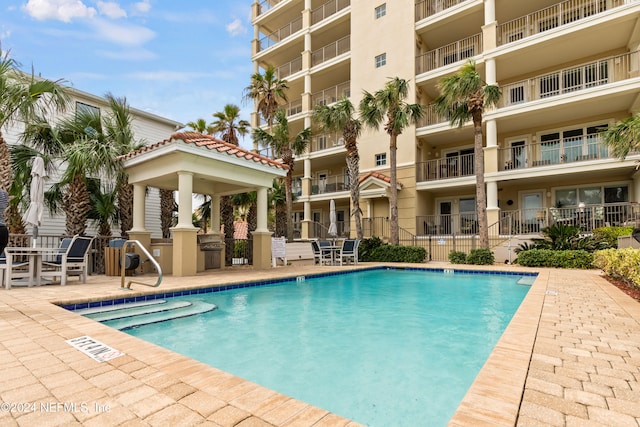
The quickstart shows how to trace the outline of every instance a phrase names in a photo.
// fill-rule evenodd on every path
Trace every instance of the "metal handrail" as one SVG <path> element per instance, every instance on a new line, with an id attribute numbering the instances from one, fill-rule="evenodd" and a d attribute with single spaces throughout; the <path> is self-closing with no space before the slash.
<path id="1" fill-rule="evenodd" d="M 124 242 L 122 247 L 121 260 L 120 266 L 121 270 L 121 289 L 126 290 L 124 289 L 131 290 L 131 285 L 134 283 L 147 286 L 153 287 L 157 287 L 161 284 L 163 276 L 161 267 L 158 263 L 147 250 L 139 241 L 135 240 L 128 240 Z M 158 274 L 158 278 L 155 284 L 151 284 L 130 280 L 125 287 L 125 273 L 126 249 L 130 244 L 137 244 L 139 248 L 147 257 L 153 264 L 157 270 Z"/>

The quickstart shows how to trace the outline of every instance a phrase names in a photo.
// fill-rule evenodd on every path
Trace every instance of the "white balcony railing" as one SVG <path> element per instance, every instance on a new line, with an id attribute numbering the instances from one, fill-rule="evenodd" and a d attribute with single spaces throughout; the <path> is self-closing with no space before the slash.
<path id="1" fill-rule="evenodd" d="M 339 147 L 344 146 L 344 140 L 341 133 L 332 133 L 317 135 L 312 138 L 312 142 L 311 151 L 314 152 L 320 151 L 328 149 L 335 147 Z"/>
<path id="2" fill-rule="evenodd" d="M 300 17 L 291 22 L 277 30 L 263 37 L 259 40 L 258 51 L 264 50 L 280 42 L 286 38 L 294 34 L 302 29 L 302 17 Z"/>
<path id="3" fill-rule="evenodd" d="M 311 21 L 312 25 L 313 25 L 331 16 L 344 9 L 350 5 L 350 0 L 330 0 L 321 6 L 311 11 Z"/>
<path id="4" fill-rule="evenodd" d="M 312 105 L 328 105 L 338 101 L 344 97 L 350 97 L 350 81 L 347 81 L 340 84 L 312 94 Z"/>
<path id="5" fill-rule="evenodd" d="M 444 179 L 468 176 L 474 175 L 474 154 L 465 154 L 461 155 L 437 159 L 416 163 L 416 173 L 418 182 L 439 180 Z"/>
<path id="6" fill-rule="evenodd" d="M 289 76 L 293 74 L 302 70 L 302 58 L 300 57 L 280 66 L 276 70 L 276 74 L 279 79 L 284 79 Z"/>
<path id="7" fill-rule="evenodd" d="M 416 57 L 416 74 L 418 75 L 431 70 L 465 60 L 482 53 L 482 34 L 477 34 L 472 36 L 439 48 L 425 53 Z"/>
<path id="8" fill-rule="evenodd" d="M 348 177 L 347 173 L 342 175 L 333 175 L 322 177 L 312 179 L 312 183 L 311 194 L 313 195 L 331 193 L 349 190 L 348 182 Z"/>
<path id="9" fill-rule="evenodd" d="M 624 5 L 629 0 L 568 0 L 527 15 L 499 25 L 497 29 L 498 45 L 502 45 L 526 38 L 527 37 L 584 19 L 590 16 Z"/>
<path id="10" fill-rule="evenodd" d="M 350 40 L 349 35 L 335 42 L 325 46 L 312 52 L 312 56 L 311 61 L 313 66 L 320 64 L 336 57 L 342 54 L 350 51 Z"/>
<path id="11" fill-rule="evenodd" d="M 445 10 L 456 5 L 464 2 L 469 0 L 424 0 L 420 1 L 417 1 L 415 5 L 415 21 L 417 22 L 428 17 Z"/>
<path id="12" fill-rule="evenodd" d="M 259 3 L 258 8 L 258 16 L 265 13 L 272 8 L 283 1 L 287 1 L 285 0 L 264 0 Z"/>

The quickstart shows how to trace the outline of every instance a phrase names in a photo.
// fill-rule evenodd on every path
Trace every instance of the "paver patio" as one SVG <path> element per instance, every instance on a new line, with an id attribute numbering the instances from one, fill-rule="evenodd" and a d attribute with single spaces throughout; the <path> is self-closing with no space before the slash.
<path id="1" fill-rule="evenodd" d="M 52 304 L 97 300 L 177 289 L 201 287 L 232 282 L 309 274 L 346 268 L 339 267 L 298 266 L 256 271 L 242 268 L 211 272 L 188 278 L 165 277 L 159 290 L 133 284 L 134 292 L 121 291 L 119 277 L 92 276 L 84 286 L 73 279 L 67 286 L 46 286 L 0 291 L 0 425 L 43 426 L 70 425 L 105 426 L 168 425 L 253 426 L 354 426 L 359 424 L 283 395 L 74 314 Z M 640 426 L 640 304 L 604 280 L 597 271 L 535 269 L 540 274 L 449 425 L 588 426 Z M 88 335 L 126 354 L 105 363 L 99 363 L 67 344 L 64 340 Z M 489 269 L 532 271 L 518 266 L 496 266 Z M 443 267 L 443 264 L 426 264 L 425 267 Z"/>

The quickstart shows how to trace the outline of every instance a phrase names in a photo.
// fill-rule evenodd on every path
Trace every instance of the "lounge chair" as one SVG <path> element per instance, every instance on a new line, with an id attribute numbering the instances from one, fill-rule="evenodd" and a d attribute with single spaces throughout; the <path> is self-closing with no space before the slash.
<path id="1" fill-rule="evenodd" d="M 31 276 L 32 272 L 23 268 L 24 267 L 29 265 L 29 262 L 25 261 L 17 261 L 13 260 L 11 265 L 12 270 L 11 275 L 12 279 L 17 278 L 28 278 Z M 0 255 L 0 286 L 6 286 L 6 276 L 5 272 L 8 268 L 7 262 L 6 255 L 3 251 Z M 18 269 L 15 272 L 14 269 Z"/>
<path id="2" fill-rule="evenodd" d="M 86 279 L 88 272 L 88 254 L 94 237 L 83 236 L 75 235 L 69 242 L 67 247 L 63 246 L 67 243 L 63 240 L 61 244 L 60 251 L 53 260 L 42 261 L 42 268 L 41 277 L 60 277 L 60 284 L 65 286 L 68 276 L 78 276 L 82 283 L 86 283 Z"/>
<path id="3" fill-rule="evenodd" d="M 357 251 L 360 240 L 358 239 L 345 239 L 338 255 L 338 262 L 340 266 L 345 262 L 348 264 L 352 259 L 354 264 L 357 264 L 358 258 L 358 253 Z"/>
<path id="4" fill-rule="evenodd" d="M 326 264 L 328 265 L 332 263 L 331 250 L 323 249 L 320 244 L 324 242 L 317 242 L 319 241 L 312 240 L 311 243 L 314 256 L 314 260 L 315 264 L 325 265 Z M 328 246 L 323 244 L 322 246 Z M 328 243 L 330 242 L 325 242 Z"/>

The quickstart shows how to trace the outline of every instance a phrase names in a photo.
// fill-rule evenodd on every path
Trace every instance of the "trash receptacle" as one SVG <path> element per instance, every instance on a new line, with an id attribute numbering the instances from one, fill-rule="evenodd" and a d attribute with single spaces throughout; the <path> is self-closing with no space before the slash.
<path id="1" fill-rule="evenodd" d="M 208 235 L 202 235 L 198 237 L 200 249 L 204 253 L 205 269 L 216 269 L 221 268 L 221 259 L 222 241 L 213 239 L 204 236 Z"/>

